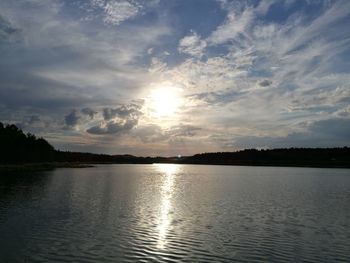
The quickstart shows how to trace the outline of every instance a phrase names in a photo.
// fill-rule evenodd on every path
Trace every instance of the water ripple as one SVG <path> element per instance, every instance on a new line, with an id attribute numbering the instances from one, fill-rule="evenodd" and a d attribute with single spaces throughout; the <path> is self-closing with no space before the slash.
<path id="1" fill-rule="evenodd" d="M 115 165 L 79 170 L 57 170 L 35 179 L 25 179 L 23 184 L 1 185 L 0 202 L 0 254 L 2 262 L 73 262 L 263 262 L 350 262 L 350 208 L 350 177 L 347 170 L 202 166 L 158 165 Z"/>

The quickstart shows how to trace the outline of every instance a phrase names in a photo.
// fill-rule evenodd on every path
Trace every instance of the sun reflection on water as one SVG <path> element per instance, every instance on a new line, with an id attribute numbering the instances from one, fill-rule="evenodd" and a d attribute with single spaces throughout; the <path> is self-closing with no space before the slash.
<path id="1" fill-rule="evenodd" d="M 158 238 L 157 247 L 163 250 L 167 242 L 167 235 L 170 228 L 171 216 L 172 202 L 172 198 L 174 190 L 174 184 L 175 174 L 178 172 L 179 166 L 175 164 L 156 164 L 158 169 L 162 174 L 161 198 L 160 203 L 160 212 L 158 226 Z"/>

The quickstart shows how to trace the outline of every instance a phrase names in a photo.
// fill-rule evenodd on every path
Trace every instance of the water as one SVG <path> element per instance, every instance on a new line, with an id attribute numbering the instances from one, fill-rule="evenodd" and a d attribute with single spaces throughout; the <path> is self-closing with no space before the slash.
<path id="1" fill-rule="evenodd" d="M 0 262 L 136 262 L 235 262 L 350 262 L 350 169 L 281 168 L 271 167 L 204 166 L 163 164 L 159 165 L 101 165 L 94 168 L 76 169 L 58 169 L 54 171 L 12 176 L 0 176 Z"/>

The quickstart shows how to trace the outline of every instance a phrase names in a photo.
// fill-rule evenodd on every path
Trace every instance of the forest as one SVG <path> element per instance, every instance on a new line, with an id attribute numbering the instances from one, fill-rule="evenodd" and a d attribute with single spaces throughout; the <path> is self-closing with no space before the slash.
<path id="1" fill-rule="evenodd" d="M 247 149 L 238 151 L 230 152 L 202 153 L 191 156 L 175 157 L 139 157 L 127 154 L 123 155 L 116 155 L 98 154 L 79 152 L 62 151 L 56 149 L 43 138 L 38 138 L 34 135 L 30 133 L 25 134 L 20 128 L 13 124 L 4 124 L 0 122 L 0 164 L 47 163 L 83 163 L 87 164 L 100 163 L 125 163 L 140 164 L 163 163 L 195 164 L 230 165 L 267 166 L 289 166 L 312 167 L 350 167 L 350 147 L 330 148 L 297 148 L 275 149 Z"/>

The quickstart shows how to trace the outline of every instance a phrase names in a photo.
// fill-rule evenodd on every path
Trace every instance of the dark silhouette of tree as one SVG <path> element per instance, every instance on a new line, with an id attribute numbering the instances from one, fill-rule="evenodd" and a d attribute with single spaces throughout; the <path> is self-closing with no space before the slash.
<path id="1" fill-rule="evenodd" d="M 278 166 L 306 166 L 329 167 L 350 167 L 350 147 L 334 148 L 300 148 L 278 149 L 265 150 L 249 149 L 233 152 L 227 152 L 205 153 L 182 157 L 138 157 L 130 155 L 112 155 L 62 151 L 56 150 L 44 138 L 38 138 L 32 134 L 24 134 L 22 130 L 12 124 L 5 125 L 0 122 L 0 164 L 14 163 L 45 162 L 55 161 L 56 162 L 101 163 L 130 163 L 134 164 L 163 163 L 200 164 L 235 165 Z"/>
<path id="2" fill-rule="evenodd" d="M 37 162 L 50 161 L 54 160 L 55 155 L 55 151 L 53 147 L 46 140 L 42 138 L 38 138 L 34 135 L 29 133 L 25 135 L 22 130 L 15 125 L 11 124 L 5 125 L 0 122 L 0 163 L 14 163 L 33 162 Z"/>
<path id="3" fill-rule="evenodd" d="M 204 164 L 240 165 L 286 166 L 306 166 L 329 167 L 350 167 L 350 147 L 342 147 L 340 148 L 300 148 L 278 149 L 261 150 L 253 149 L 249 149 L 233 152 L 222 152 L 197 154 L 186 158 L 180 161 L 181 163 Z"/>

